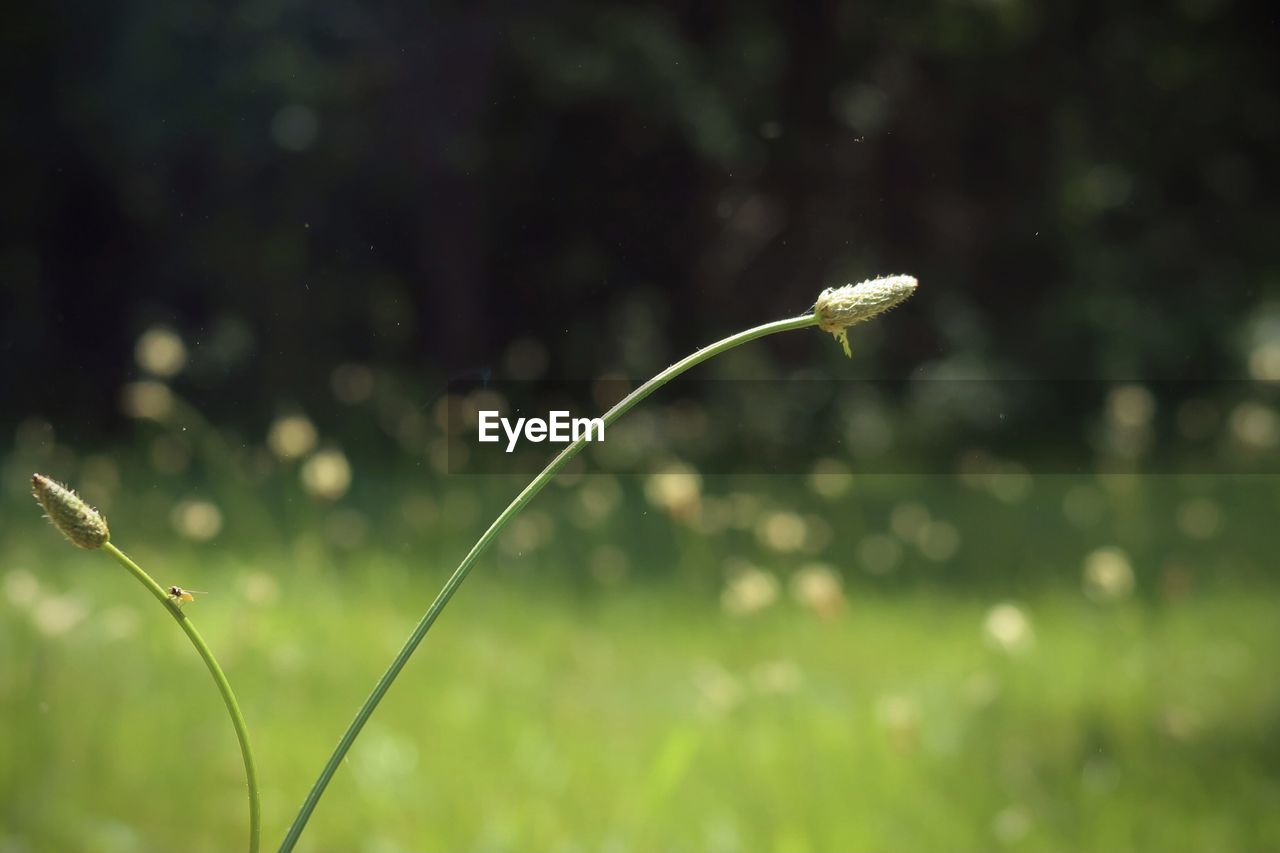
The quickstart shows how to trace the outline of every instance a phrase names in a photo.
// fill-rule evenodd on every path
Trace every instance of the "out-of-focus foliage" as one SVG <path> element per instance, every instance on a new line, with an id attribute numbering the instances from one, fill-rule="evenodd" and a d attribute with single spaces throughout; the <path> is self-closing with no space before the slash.
<path id="1" fill-rule="evenodd" d="M 303 839 L 307 850 L 491 849 L 768 850 L 1272 850 L 1280 839 L 1275 757 L 1280 690 L 1269 667 L 1280 634 L 1269 523 L 1276 491 L 1270 481 L 1117 477 L 853 478 L 827 461 L 809 477 L 706 478 L 675 464 L 645 479 L 600 474 L 562 477 L 503 536 L 431 634 L 353 749 Z M 87 460 L 85 488 L 108 506 L 115 538 L 166 583 L 198 584 L 209 593 L 188 606 L 234 681 L 257 743 L 264 786 L 264 845 L 277 841 L 338 733 L 448 571 L 514 487 L 506 478 L 454 478 L 440 491 L 414 472 L 374 478 L 356 461 L 362 500 L 337 502 L 280 477 L 244 491 L 199 479 L 120 490 L 143 476 Z M 110 560 L 66 546 L 24 495 L 0 504 L 0 723 L 15 736 L 0 741 L 0 850 L 225 851 L 242 843 L 244 799 L 235 743 L 214 691 L 169 619 Z M 259 513 L 269 520 L 260 534 L 245 520 Z"/>
<path id="2" fill-rule="evenodd" d="M 261 426 L 282 399 L 305 405 L 327 398 L 329 371 L 350 359 L 395 369 L 427 398 L 457 372 L 502 370 L 503 348 L 524 337 L 546 345 L 552 375 L 581 378 L 610 367 L 640 373 L 731 328 L 804 309 L 823 285 L 903 269 L 921 276 L 921 297 L 898 316 L 882 353 L 893 372 L 927 369 L 1038 377 L 1246 377 L 1258 346 L 1276 347 L 1276 145 L 1280 138 L 1270 11 L 1258 4 L 1189 0 L 1159 10 L 1015 1 L 914 7 L 888 3 L 704 4 L 563 3 L 524 5 L 196 3 L 29 6 L 11 14 L 4 29 L 3 228 L 0 238 L 0 343 L 7 421 L 33 414 L 119 427 L 116 397 L 138 335 L 160 322 L 192 342 L 187 388 L 211 416 Z"/>
<path id="3" fill-rule="evenodd" d="M 304 842 L 316 849 L 1040 850 L 1263 850 L 1280 846 L 1277 803 L 1273 477 L 1280 451 L 1280 288 L 1274 14 L 1263 4 L 1184 0 L 1159 8 L 1004 0 L 942 3 L 142 3 L 109 4 L 30 4 L 7 12 L 0 42 L 0 662 L 0 748 L 0 850 L 225 851 L 241 839 L 238 755 L 204 675 L 117 570 L 63 544 L 27 494 L 32 470 L 64 479 L 109 516 L 114 538 L 165 582 L 209 590 L 192 610 L 236 685 L 261 751 L 267 843 L 278 838 L 342 727 L 448 572 L 524 479 L 465 475 L 528 471 L 546 461 L 547 444 L 487 457 L 471 439 L 478 408 L 603 410 L 628 383 L 729 332 L 804 310 L 825 285 L 903 271 L 923 282 L 914 300 L 852 336 L 852 362 L 821 332 L 793 333 L 736 351 L 631 412 L 509 527 L 413 661 L 339 773 Z"/>

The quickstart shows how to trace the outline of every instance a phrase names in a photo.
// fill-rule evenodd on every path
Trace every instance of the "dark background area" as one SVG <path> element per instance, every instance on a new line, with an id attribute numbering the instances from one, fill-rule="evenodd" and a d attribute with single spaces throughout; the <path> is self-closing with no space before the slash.
<path id="1" fill-rule="evenodd" d="M 67 546 L 30 498 L 33 471 L 67 483 L 110 519 L 112 539 L 162 583 L 206 592 L 186 606 L 236 686 L 262 762 L 265 850 L 280 839 L 351 714 L 465 553 L 552 453 L 548 443 L 480 447 L 470 411 L 597 414 L 633 383 L 732 333 L 806 311 L 823 288 L 892 273 L 916 275 L 920 289 L 898 309 L 850 332 L 851 361 L 829 335 L 809 329 L 754 342 L 700 365 L 609 427 L 497 536 L 343 763 L 298 850 L 1016 851 L 1020 853 L 1280 850 L 1280 596 L 1275 595 L 1280 458 L 1280 115 L 1275 4 L 1193 0 L 1166 3 L 951 0 L 941 3 L 642 3 L 52 2 L 6 8 L 0 32 L 0 736 L 0 851 L 219 852 L 243 848 L 245 806 L 239 754 L 216 695 L 168 617 L 102 555 Z"/>
<path id="2" fill-rule="evenodd" d="M 586 380 L 608 369 L 638 376 L 734 329 L 804 310 L 822 287 L 895 271 L 918 275 L 922 290 L 874 347 L 880 375 L 903 375 L 939 363 L 978 377 L 1121 379 L 1246 377 L 1259 315 L 1277 294 L 1275 17 L 1269 5 L 1190 0 L 1167 5 L 982 2 L 929 5 L 818 3 L 399 4 L 373 9 L 357 3 L 55 3 L 10 10 L 3 34 L 3 232 L 0 238 L 0 369 L 6 422 L 37 413 L 87 437 L 120 436 L 119 386 L 137 374 L 132 350 L 142 331 L 159 323 L 178 331 L 192 352 L 179 386 L 213 420 L 261 431 L 282 400 L 315 410 L 328 404 L 332 368 L 351 361 L 394 372 L 428 401 L 453 377 L 501 372 L 507 343 L 529 337 L 546 345 L 551 376 Z M 812 362 L 812 347 L 790 337 L 769 345 L 781 365 Z"/>

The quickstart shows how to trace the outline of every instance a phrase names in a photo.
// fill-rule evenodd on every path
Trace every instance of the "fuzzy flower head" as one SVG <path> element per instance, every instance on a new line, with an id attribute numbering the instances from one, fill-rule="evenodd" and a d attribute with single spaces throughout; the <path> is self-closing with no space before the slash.
<path id="1" fill-rule="evenodd" d="M 917 279 L 908 275 L 890 275 L 836 288 L 828 288 L 820 294 L 813 308 L 821 329 L 834 335 L 843 347 L 846 355 L 852 357 L 847 337 L 847 327 L 870 319 L 886 311 L 907 299 L 917 288 Z"/>
<path id="2" fill-rule="evenodd" d="M 47 477 L 37 473 L 32 476 L 33 495 L 44 510 L 48 519 L 72 544 L 84 549 L 98 549 L 109 540 L 109 530 L 105 518 L 73 491 Z"/>

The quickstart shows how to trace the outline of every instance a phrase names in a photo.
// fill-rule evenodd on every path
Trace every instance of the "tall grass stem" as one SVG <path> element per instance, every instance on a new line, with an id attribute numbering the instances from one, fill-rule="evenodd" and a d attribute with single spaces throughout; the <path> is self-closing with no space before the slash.
<path id="1" fill-rule="evenodd" d="M 510 503 L 483 534 L 457 567 L 358 711 L 305 799 L 280 848 L 280 853 L 292 851 L 324 791 L 358 735 L 407 662 L 480 557 L 504 529 L 588 442 L 586 436 L 564 447 L 548 464 Z M 731 335 L 676 362 L 634 390 L 602 416 L 606 427 L 673 379 L 695 366 L 743 344 L 774 334 L 818 325 L 821 318 L 813 313 L 762 325 Z"/>
<path id="2" fill-rule="evenodd" d="M 230 684 L 212 652 L 194 625 L 168 592 L 129 557 L 109 541 L 100 546 L 129 571 L 164 607 L 186 634 L 209 670 L 228 710 L 240 747 L 244 763 L 249 803 L 249 853 L 258 853 L 260 842 L 260 793 L 254 756 L 245 720 Z"/>

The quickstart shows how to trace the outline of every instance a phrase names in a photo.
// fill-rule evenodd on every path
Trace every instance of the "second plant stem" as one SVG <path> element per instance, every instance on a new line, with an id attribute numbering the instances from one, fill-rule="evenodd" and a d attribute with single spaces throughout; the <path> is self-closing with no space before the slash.
<path id="1" fill-rule="evenodd" d="M 250 836 L 249 853 L 257 853 L 260 845 L 260 796 L 254 757 L 245 720 L 229 682 L 209 647 L 190 620 L 167 591 L 129 557 L 108 541 L 101 547 L 128 570 L 166 609 L 186 634 L 209 670 L 226 706 L 241 749 L 245 770 L 249 801 Z"/>
<path id="2" fill-rule="evenodd" d="M 420 643 L 480 557 L 514 517 L 585 447 L 587 440 L 585 436 L 564 448 L 510 503 L 483 534 L 455 570 L 361 707 L 343 735 L 303 803 L 280 848 L 280 853 L 287 853 L 293 849 L 325 789 L 359 733 Z M 811 327 L 819 324 L 819 318 L 812 313 L 793 318 L 769 323 L 739 332 L 695 352 L 667 368 L 634 390 L 609 410 L 602 419 L 606 427 L 680 374 L 714 357 L 745 343 L 777 333 Z"/>

